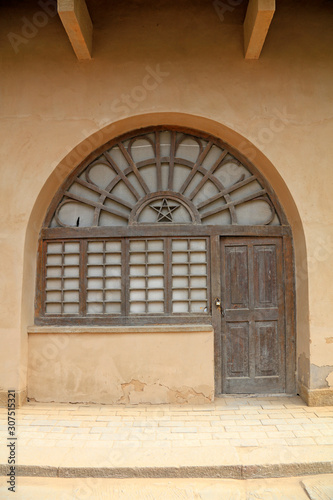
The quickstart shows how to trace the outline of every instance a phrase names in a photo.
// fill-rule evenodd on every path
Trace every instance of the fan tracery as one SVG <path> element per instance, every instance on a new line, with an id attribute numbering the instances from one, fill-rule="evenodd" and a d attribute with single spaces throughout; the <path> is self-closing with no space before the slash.
<path id="1" fill-rule="evenodd" d="M 74 227 L 125 226 L 129 224 L 157 224 L 161 223 L 219 225 L 279 225 L 280 221 L 266 188 L 256 174 L 241 162 L 224 146 L 212 138 L 204 139 L 191 134 L 170 130 L 157 129 L 151 132 L 142 133 L 128 139 L 120 140 L 79 172 L 63 190 L 54 213 L 49 215 L 47 224 L 51 227 Z M 142 207 L 145 199 L 155 199 L 146 207 Z"/>

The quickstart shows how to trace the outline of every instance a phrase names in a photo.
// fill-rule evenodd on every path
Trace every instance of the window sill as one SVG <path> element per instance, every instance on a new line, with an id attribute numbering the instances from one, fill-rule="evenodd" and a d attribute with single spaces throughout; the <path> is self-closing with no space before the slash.
<path id="1" fill-rule="evenodd" d="M 210 325 L 187 324 L 177 325 L 160 325 L 130 326 L 62 326 L 30 326 L 27 330 L 28 334 L 47 334 L 45 333 L 55 334 L 74 333 L 72 334 L 83 333 L 109 334 L 144 333 L 180 333 L 213 332 L 213 327 Z"/>

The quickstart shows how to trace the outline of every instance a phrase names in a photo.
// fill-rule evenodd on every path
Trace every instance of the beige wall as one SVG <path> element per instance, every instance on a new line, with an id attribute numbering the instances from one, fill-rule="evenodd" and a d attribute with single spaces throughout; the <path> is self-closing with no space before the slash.
<path id="1" fill-rule="evenodd" d="M 333 203 L 331 193 L 333 179 L 332 158 L 333 61 L 332 5 L 314 1 L 301 8 L 297 2 L 280 0 L 260 61 L 245 61 L 243 57 L 242 26 L 236 11 L 220 19 L 211 2 L 187 0 L 179 8 L 179 2 L 117 2 L 102 13 L 98 2 L 89 4 L 94 24 L 93 61 L 77 62 L 58 16 L 49 16 L 45 26 L 28 31 L 26 19 L 36 23 L 36 6 L 29 8 L 29 1 L 20 7 L 3 9 L 0 24 L 4 40 L 2 56 L 0 144 L 1 148 L 1 270 L 0 392 L 12 387 L 24 391 L 26 384 L 27 350 L 27 326 L 33 323 L 33 311 L 36 247 L 41 223 L 53 195 L 65 177 L 88 153 L 118 134 L 141 126 L 161 123 L 185 125 L 217 135 L 248 156 L 265 175 L 276 191 L 293 227 L 295 242 L 297 286 L 297 330 L 299 377 L 305 388 L 325 391 L 333 385 L 333 257 Z M 160 76 L 151 77 L 153 71 L 160 71 Z M 13 38 L 13 33 L 24 38 Z"/>
<path id="2" fill-rule="evenodd" d="M 213 329 L 209 327 L 197 327 L 192 331 L 182 327 L 156 328 L 143 327 L 139 328 L 127 327 L 123 328 L 104 328 L 88 332 L 83 328 L 76 329 L 78 333 L 56 333 L 57 329 L 48 328 L 32 329 L 29 338 L 28 397 L 37 401 L 76 402 L 90 402 L 107 404 L 172 403 L 180 404 L 184 403 L 201 404 L 211 402 L 214 398 L 214 338 Z M 40 333 L 44 330 L 52 333 Z"/>

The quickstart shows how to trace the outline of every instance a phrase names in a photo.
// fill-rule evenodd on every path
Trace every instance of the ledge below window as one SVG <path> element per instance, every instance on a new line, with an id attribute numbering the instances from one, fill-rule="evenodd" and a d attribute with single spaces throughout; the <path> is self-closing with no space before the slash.
<path id="1" fill-rule="evenodd" d="M 210 325 L 199 325 L 183 324 L 181 325 L 157 325 L 135 326 L 66 326 L 30 326 L 27 330 L 28 334 L 53 334 L 51 333 L 60 334 L 71 333 L 75 334 L 80 333 L 112 334 L 141 333 L 184 333 L 207 332 L 212 332 L 214 328 Z"/>

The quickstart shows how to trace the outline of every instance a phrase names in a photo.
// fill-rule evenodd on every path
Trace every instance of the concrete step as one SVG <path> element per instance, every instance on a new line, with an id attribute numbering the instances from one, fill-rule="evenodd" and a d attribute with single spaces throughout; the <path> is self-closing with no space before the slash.
<path id="1" fill-rule="evenodd" d="M 76 479 L 19 477 L 16 482 L 15 494 L 7 490 L 5 478 L 0 478 L 0 498 L 5 500 L 14 498 L 20 500 L 82 500 L 93 499 L 102 500 L 106 499 L 119 500 L 230 500 L 310 500 L 333 500 L 333 475 L 323 475 L 321 476 L 310 476 L 293 478 L 249 480 L 213 479 L 106 479 L 86 478 Z"/>
<path id="2" fill-rule="evenodd" d="M 291 447 L 277 446 L 269 448 L 265 447 L 254 447 L 236 448 L 212 446 L 170 449 L 147 448 L 143 449 L 126 448 L 126 442 L 124 446 L 116 449 L 98 448 L 69 448 L 28 447 L 18 450 L 18 462 L 15 473 L 19 476 L 28 476 L 74 478 L 83 477 L 116 478 L 183 478 L 187 477 L 198 478 L 223 478 L 244 479 L 282 477 L 316 474 L 333 473 L 333 446 L 295 446 Z M 0 475 L 6 475 L 8 471 L 8 465 L 3 460 L 0 469 Z"/>

